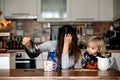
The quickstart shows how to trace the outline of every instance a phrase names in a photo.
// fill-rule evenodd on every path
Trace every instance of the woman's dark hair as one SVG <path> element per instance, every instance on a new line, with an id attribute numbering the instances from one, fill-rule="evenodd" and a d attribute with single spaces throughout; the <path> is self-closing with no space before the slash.
<path id="1" fill-rule="evenodd" d="M 56 49 L 57 52 L 58 60 L 61 64 L 61 57 L 63 49 L 64 42 L 64 38 L 65 34 L 69 34 L 67 33 L 71 34 L 72 38 L 71 46 L 69 48 L 69 57 L 73 57 L 73 58 L 75 62 L 75 64 L 78 60 L 80 56 L 81 52 L 80 48 L 78 46 L 78 39 L 76 33 L 76 28 L 74 28 L 70 25 L 65 25 L 59 28 L 59 29 L 57 41 L 57 51 Z"/>

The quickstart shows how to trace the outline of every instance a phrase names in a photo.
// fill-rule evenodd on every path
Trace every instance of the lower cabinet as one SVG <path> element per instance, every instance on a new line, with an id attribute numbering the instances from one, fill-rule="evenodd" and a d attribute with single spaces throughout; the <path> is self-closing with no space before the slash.
<path id="1" fill-rule="evenodd" d="M 15 53 L 10 53 L 10 69 L 15 69 L 15 57 L 16 59 Z"/>
<path id="2" fill-rule="evenodd" d="M 10 53 L 2 53 L 4 54 L 0 53 L 0 69 L 10 69 Z"/>
<path id="3" fill-rule="evenodd" d="M 43 63 L 44 65 L 44 61 L 48 60 L 47 59 L 48 52 L 43 52 L 43 53 L 39 55 L 39 56 L 35 58 L 36 64 L 36 69 L 43 69 L 44 67 Z M 10 69 L 16 69 L 16 54 L 18 53 L 22 53 L 22 57 L 18 59 L 29 59 L 29 58 L 25 52 L 17 52 L 15 53 L 11 53 L 10 56 Z M 113 59 L 116 59 L 113 61 L 115 61 L 119 71 L 120 71 L 120 53 L 112 53 L 112 57 L 110 58 L 112 62 Z M 75 68 L 82 68 L 81 65 L 81 57 L 77 63 L 76 62 Z M 0 61 L 4 61 L 5 60 L 0 60 Z M 8 60 L 8 59 L 9 58 L 5 59 Z M 2 59 L 2 58 L 1 57 L 1 59 Z M 5 61 L 5 63 L 6 63 L 6 62 Z"/>

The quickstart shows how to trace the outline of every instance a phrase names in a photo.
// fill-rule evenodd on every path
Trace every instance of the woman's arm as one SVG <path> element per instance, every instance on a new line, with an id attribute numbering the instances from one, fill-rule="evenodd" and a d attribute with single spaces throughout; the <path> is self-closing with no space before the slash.
<path id="1" fill-rule="evenodd" d="M 34 44 L 30 39 L 30 37 L 24 37 L 22 41 L 23 46 L 27 54 L 30 58 L 34 58 L 38 56 L 41 52 L 39 48 L 36 47 L 38 46 Z"/>
<path id="2" fill-rule="evenodd" d="M 72 57 L 69 56 L 69 50 L 70 44 L 72 40 L 72 38 L 71 34 L 65 34 L 64 38 L 64 42 L 62 56 L 62 60 L 61 58 L 62 62 L 61 60 L 62 64 L 62 69 L 68 69 L 72 66 L 74 65 L 74 61 Z"/>
<path id="3" fill-rule="evenodd" d="M 72 57 L 69 57 L 69 55 L 65 53 L 62 54 L 62 58 L 61 61 L 62 59 L 61 65 L 62 63 L 62 69 L 68 69 L 74 65 L 74 61 Z"/>

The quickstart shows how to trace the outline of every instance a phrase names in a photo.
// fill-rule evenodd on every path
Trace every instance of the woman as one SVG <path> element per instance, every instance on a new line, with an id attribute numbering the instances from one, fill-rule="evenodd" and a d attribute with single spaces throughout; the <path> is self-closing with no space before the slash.
<path id="1" fill-rule="evenodd" d="M 74 68 L 75 63 L 77 63 L 77 61 L 78 61 L 81 54 L 81 52 L 78 46 L 78 41 L 76 33 L 76 29 L 69 25 L 65 25 L 59 28 L 59 29 L 57 41 L 47 41 L 39 45 L 38 46 L 38 47 L 41 52 L 48 51 L 48 60 L 52 60 L 56 66 L 54 69 L 56 70 L 63 69 L 69 69 Z M 24 37 L 26 38 L 23 38 L 22 44 L 26 46 L 26 47 L 25 51 L 29 53 L 26 53 L 33 58 L 39 56 L 37 55 L 38 56 L 33 55 L 31 56 L 32 50 L 30 52 L 29 49 L 31 48 L 30 39 L 29 37 Z"/>

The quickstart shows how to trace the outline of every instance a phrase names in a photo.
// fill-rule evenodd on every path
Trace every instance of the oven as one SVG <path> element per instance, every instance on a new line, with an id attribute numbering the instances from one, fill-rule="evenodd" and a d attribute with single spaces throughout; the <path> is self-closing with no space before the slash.
<path id="1" fill-rule="evenodd" d="M 36 59 L 29 58 L 25 52 L 17 52 L 16 55 L 15 63 L 16 69 L 35 69 L 36 67 Z"/>

